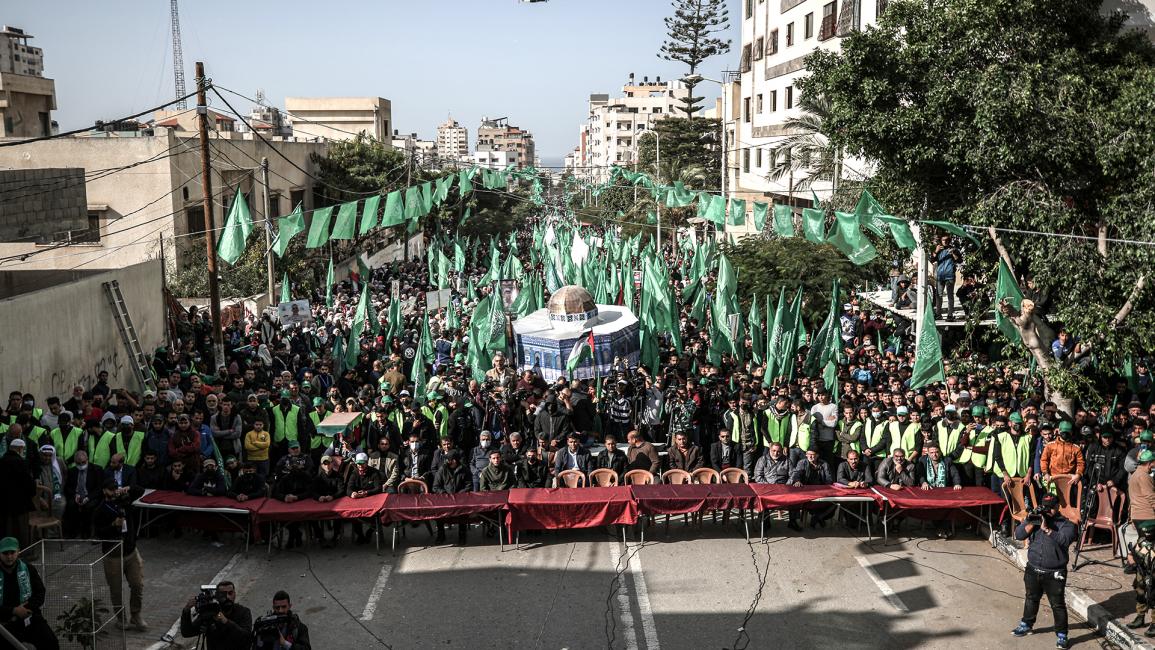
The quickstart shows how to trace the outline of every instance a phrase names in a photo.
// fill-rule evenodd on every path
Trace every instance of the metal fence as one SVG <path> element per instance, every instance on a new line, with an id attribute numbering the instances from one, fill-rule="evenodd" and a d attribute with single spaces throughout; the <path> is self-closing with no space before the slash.
<path id="1" fill-rule="evenodd" d="M 115 604 L 105 571 L 105 562 L 109 560 L 111 568 L 123 566 L 123 547 L 119 541 L 108 551 L 104 551 L 99 540 L 40 540 L 21 552 L 21 558 L 37 568 L 45 585 L 46 599 L 41 612 L 59 640 L 61 649 L 104 650 L 125 649 L 127 644 L 125 633 L 117 623 L 118 617 L 127 620 L 128 615 L 123 603 Z M 121 583 L 120 593 L 124 594 L 123 571 L 118 571 L 116 577 Z"/>

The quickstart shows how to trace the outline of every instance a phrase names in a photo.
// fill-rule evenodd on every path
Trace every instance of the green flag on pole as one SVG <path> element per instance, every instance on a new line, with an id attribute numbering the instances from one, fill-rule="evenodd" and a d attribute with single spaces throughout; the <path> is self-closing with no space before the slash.
<path id="1" fill-rule="evenodd" d="M 330 256 L 326 278 L 325 282 L 326 296 L 325 300 L 326 306 L 331 308 L 333 305 L 333 299 L 332 290 L 335 283 L 334 268 L 332 256 Z"/>
<path id="2" fill-rule="evenodd" d="M 291 289 L 287 273 L 286 271 L 283 275 L 280 302 L 283 303 L 291 302 Z"/>
<path id="3" fill-rule="evenodd" d="M 313 212 L 306 245 L 308 249 L 317 248 L 329 241 L 329 226 L 332 213 L 334 207 L 330 206 L 313 211 Z"/>
<path id="4" fill-rule="evenodd" d="M 237 191 L 218 244 L 217 253 L 220 258 L 232 265 L 240 258 L 244 251 L 245 244 L 253 228 L 252 219 L 243 193 Z"/>
<path id="5" fill-rule="evenodd" d="M 901 248 L 912 250 L 916 248 L 916 243 L 912 232 L 907 222 L 903 218 L 887 215 L 883 215 L 876 218 L 887 225 L 896 244 Z"/>
<path id="6" fill-rule="evenodd" d="M 282 257 L 287 249 L 293 237 L 302 232 L 306 229 L 301 206 L 299 203 L 291 214 L 278 219 L 278 230 L 277 239 L 272 248 L 278 257 Z"/>
<path id="7" fill-rule="evenodd" d="M 914 366 L 910 381 L 910 389 L 915 390 L 933 383 L 945 381 L 945 376 L 940 337 L 937 332 L 932 301 L 927 295 L 925 302 L 922 330 L 916 348 Z"/>
<path id="8" fill-rule="evenodd" d="M 368 291 L 368 283 L 364 283 L 361 294 L 354 316 L 345 350 L 345 368 L 355 367 L 360 350 L 360 339 L 368 321 L 369 302 Z"/>
<path id="9" fill-rule="evenodd" d="M 750 307 L 747 318 L 747 327 L 751 341 L 752 353 L 752 359 L 755 365 L 760 365 L 763 363 L 763 329 L 762 318 L 759 307 L 759 303 L 756 293 L 751 299 Z"/>
<path id="10" fill-rule="evenodd" d="M 994 310 L 997 328 L 1012 342 L 1017 343 L 1021 341 L 1021 336 L 1015 325 L 1005 316 L 1000 313 L 999 305 L 1005 298 L 1009 305 L 1016 309 L 1020 309 L 1023 296 L 1014 277 L 1005 261 L 1000 258 L 998 271 Z"/>
<path id="11" fill-rule="evenodd" d="M 866 264 L 877 257 L 877 252 L 870 240 L 862 233 L 857 216 L 850 213 L 836 212 L 836 223 L 827 241 L 849 258 L 853 263 L 860 266 Z"/>

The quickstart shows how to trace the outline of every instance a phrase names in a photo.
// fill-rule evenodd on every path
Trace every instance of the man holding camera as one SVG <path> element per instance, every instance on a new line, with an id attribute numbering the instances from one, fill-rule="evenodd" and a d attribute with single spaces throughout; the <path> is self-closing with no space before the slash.
<path id="1" fill-rule="evenodd" d="M 1016 540 L 1029 540 L 1027 566 L 1024 575 L 1026 594 L 1022 619 L 1012 633 L 1016 638 L 1031 634 L 1043 593 L 1046 593 L 1053 613 L 1057 648 L 1069 648 L 1068 631 L 1068 619 L 1064 596 L 1069 556 L 1068 549 L 1077 537 L 1077 530 L 1074 524 L 1061 515 L 1058 510 L 1058 499 L 1053 495 L 1047 495 L 1041 501 L 1038 507 L 1031 510 L 1026 519 L 1013 531 Z"/>
<path id="2" fill-rule="evenodd" d="M 181 613 L 180 630 L 182 637 L 189 638 L 204 634 L 207 650 L 239 648 L 248 647 L 251 641 L 252 616 L 249 609 L 236 603 L 236 586 L 230 581 L 221 581 L 212 592 L 202 587 L 202 592 L 190 599 Z"/>
<path id="3" fill-rule="evenodd" d="M 307 627 L 291 609 L 290 596 L 283 590 L 275 593 L 273 597 L 273 607 L 271 613 L 261 617 L 254 622 L 252 647 L 256 650 L 310 650 L 311 646 Z"/>

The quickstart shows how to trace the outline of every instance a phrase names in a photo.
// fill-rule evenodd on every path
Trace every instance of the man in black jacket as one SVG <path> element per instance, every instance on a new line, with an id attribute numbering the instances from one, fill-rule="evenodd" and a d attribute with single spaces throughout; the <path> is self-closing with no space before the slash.
<path id="1" fill-rule="evenodd" d="M 121 572 L 129 585 L 130 593 L 128 612 L 131 617 L 126 625 L 122 611 L 119 623 L 123 629 L 147 630 L 147 625 L 142 618 L 144 581 L 143 576 L 143 561 L 136 545 L 136 527 L 129 525 L 125 507 L 128 501 L 128 496 L 118 494 L 118 488 L 115 480 L 110 478 L 103 483 L 102 498 L 93 516 L 94 533 L 102 540 L 102 549 L 105 554 L 116 549 L 114 540 L 120 540 L 122 544 L 120 554 L 110 554 L 103 559 L 103 566 L 106 580 L 109 587 L 113 608 L 121 608 L 123 601 Z"/>
<path id="2" fill-rule="evenodd" d="M 272 490 L 272 497 L 287 503 L 293 503 L 297 501 L 312 498 L 313 480 L 314 476 L 310 469 L 311 459 L 299 454 L 295 456 L 291 454 L 282 458 L 282 468 Z M 291 549 L 302 545 L 303 539 L 299 521 L 288 524 L 289 536 L 286 548 Z"/>
<path id="3" fill-rule="evenodd" d="M 28 516 L 33 508 L 33 499 L 36 494 L 36 485 L 27 463 L 24 459 L 26 444 L 23 439 L 17 438 L 9 442 L 7 450 L 0 459 L 0 535 L 16 537 L 24 547 L 28 542 Z"/>
<path id="4" fill-rule="evenodd" d="M 1125 466 L 1126 451 L 1114 442 L 1114 433 L 1111 428 L 1106 426 L 1101 429 L 1097 441 L 1089 443 L 1085 451 L 1085 475 L 1088 481 L 1087 489 L 1092 490 L 1098 485 L 1104 485 L 1108 487 L 1126 488 L 1128 477 Z"/>
<path id="5" fill-rule="evenodd" d="M 427 449 L 425 442 L 418 431 L 411 431 L 408 436 L 410 444 L 399 453 L 402 479 L 416 479 L 423 480 L 428 487 L 432 482 L 432 467 L 433 453 L 432 449 Z"/>
<path id="6" fill-rule="evenodd" d="M 434 476 L 432 492 L 442 494 L 452 494 L 471 491 L 472 485 L 472 477 L 469 469 L 462 464 L 459 450 L 451 450 L 446 454 L 445 461 Z M 463 521 L 458 523 L 458 544 L 465 544 L 468 523 Z M 445 541 L 445 525 L 442 520 L 438 520 L 436 542 L 441 543 Z"/>
<path id="7" fill-rule="evenodd" d="M 59 643 L 51 627 L 40 613 L 45 601 L 45 587 L 34 565 L 19 560 L 19 541 L 14 537 L 4 537 L 0 542 L 0 622 L 19 641 L 31 643 L 39 650 L 58 650 Z"/>
<path id="8" fill-rule="evenodd" d="M 1027 562 L 1024 577 L 1026 591 L 1023 616 L 1012 634 L 1018 637 L 1026 636 L 1032 632 L 1043 593 L 1047 595 L 1052 611 L 1057 638 L 1056 648 L 1069 648 L 1068 631 L 1068 617 L 1065 602 L 1065 589 L 1070 546 L 1078 535 L 1075 525 L 1060 514 L 1056 497 L 1047 494 L 1040 502 L 1041 516 L 1027 518 L 1015 528 L 1014 538 L 1021 541 L 1029 539 Z"/>
<path id="9" fill-rule="evenodd" d="M 358 453 L 355 457 L 355 470 L 349 474 L 346 483 L 346 496 L 355 499 L 360 499 L 380 494 L 383 490 L 381 474 L 374 468 L 368 465 L 368 455 L 364 453 Z M 362 522 L 359 518 L 353 521 L 353 529 L 355 544 L 368 544 L 368 535 L 364 532 Z"/>
<path id="10" fill-rule="evenodd" d="M 797 488 L 806 485 L 828 485 L 832 483 L 833 479 L 826 461 L 819 458 L 818 452 L 813 449 L 805 451 L 805 458 L 796 465 L 790 479 L 790 484 Z M 824 509 L 811 512 L 811 527 L 824 526 L 835 506 L 831 506 Z M 801 509 L 792 509 L 789 513 L 790 519 L 788 527 L 796 531 L 802 530 L 798 523 L 801 513 Z"/>
<path id="11" fill-rule="evenodd" d="M 515 468 L 515 472 L 518 482 L 518 487 L 531 488 L 543 488 L 549 486 L 550 472 L 550 467 L 542 455 L 542 451 L 535 447 L 527 449 L 525 457 Z"/>
<path id="12" fill-rule="evenodd" d="M 100 467 L 89 463 L 87 451 L 80 449 L 75 454 L 75 465 L 68 469 L 64 487 L 65 506 L 63 520 L 64 536 L 87 538 L 91 531 L 93 512 L 100 501 L 103 482 L 103 473 Z"/>
<path id="13" fill-rule="evenodd" d="M 194 616 L 196 597 L 190 598 L 181 614 L 180 625 L 180 632 L 183 638 L 192 638 L 204 633 L 206 650 L 229 650 L 235 648 L 248 648 L 251 642 L 252 615 L 249 609 L 235 602 L 236 596 L 235 585 L 230 581 L 223 581 L 217 584 L 215 599 L 220 609 L 206 619 L 200 615 Z"/>
<path id="14" fill-rule="evenodd" d="M 730 467 L 742 468 L 742 455 L 738 445 L 731 440 L 731 432 L 725 428 L 718 431 L 718 442 L 710 444 L 709 466 L 719 472 Z"/>
<path id="15" fill-rule="evenodd" d="M 291 602 L 288 594 L 284 591 L 277 591 L 273 597 L 273 607 L 271 615 L 277 618 L 271 620 L 268 629 L 261 623 L 269 618 L 263 617 L 254 622 L 253 648 L 260 650 L 279 650 L 291 648 L 293 650 L 311 650 L 311 645 L 307 626 L 291 611 Z"/>
<path id="16" fill-rule="evenodd" d="M 592 469 L 611 469 L 616 473 L 619 484 L 622 482 L 628 463 L 628 459 L 625 453 L 617 447 L 617 440 L 614 434 L 607 433 L 604 439 L 605 449 L 597 455 L 594 461 Z"/>
<path id="17" fill-rule="evenodd" d="M 874 480 L 869 464 L 863 462 L 858 452 L 852 450 L 847 453 L 846 460 L 839 465 L 834 482 L 852 488 L 870 488 L 873 484 Z"/>

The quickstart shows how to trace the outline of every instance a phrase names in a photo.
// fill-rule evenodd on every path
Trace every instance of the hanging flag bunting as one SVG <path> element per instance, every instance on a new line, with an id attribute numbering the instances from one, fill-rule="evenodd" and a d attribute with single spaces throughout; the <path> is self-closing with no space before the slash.
<path id="1" fill-rule="evenodd" d="M 374 194 L 366 199 L 363 208 L 359 231 L 359 236 L 364 236 L 376 226 L 378 221 L 378 211 L 381 198 L 381 194 Z"/>
<path id="2" fill-rule="evenodd" d="M 300 233 L 305 231 L 306 228 L 301 206 L 299 203 L 291 214 L 278 219 L 278 230 L 277 239 L 272 248 L 278 257 L 282 257 L 287 249 L 293 237 Z"/>
<path id="3" fill-rule="evenodd" d="M 381 224 L 382 227 L 390 227 L 400 225 L 404 223 L 404 211 L 401 193 L 398 189 L 389 193 L 386 197 L 386 203 L 382 217 Z"/>
<path id="4" fill-rule="evenodd" d="M 243 193 L 237 191 L 224 228 L 218 241 L 217 253 L 220 258 L 232 265 L 240 258 L 244 251 L 245 244 L 253 228 L 252 219 Z"/>
<path id="5" fill-rule="evenodd" d="M 339 206 L 337 215 L 329 241 L 338 240 L 346 240 L 353 239 L 355 236 L 357 217 L 357 201 L 343 203 Z"/>
<path id="6" fill-rule="evenodd" d="M 780 237 L 787 238 L 795 236 L 795 228 L 793 208 L 787 204 L 775 204 L 773 208 L 774 229 L 776 234 Z"/>
<path id="7" fill-rule="evenodd" d="M 854 263 L 861 266 L 877 257 L 877 252 L 870 240 L 861 232 L 857 216 L 850 213 L 836 212 L 836 222 L 827 241 L 845 255 Z"/>
<path id="8" fill-rule="evenodd" d="M 313 211 L 306 247 L 310 249 L 317 248 L 329 241 L 329 228 L 333 207 L 331 206 Z"/>
<path id="9" fill-rule="evenodd" d="M 817 208 L 803 208 L 802 213 L 803 231 L 805 239 L 813 243 L 821 244 L 825 242 L 825 210 Z"/>

